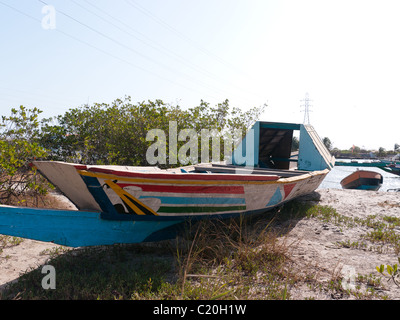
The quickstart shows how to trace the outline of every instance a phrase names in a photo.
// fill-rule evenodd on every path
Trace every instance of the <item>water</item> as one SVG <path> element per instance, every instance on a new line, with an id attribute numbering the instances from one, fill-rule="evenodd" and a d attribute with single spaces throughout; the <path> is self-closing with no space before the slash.
<path id="1" fill-rule="evenodd" d="M 319 188 L 324 189 L 332 188 L 337 189 L 342 189 L 341 184 L 340 186 L 340 181 L 347 176 L 358 169 L 363 170 L 374 171 L 380 173 L 383 177 L 383 183 L 381 187 L 378 191 L 385 192 L 389 189 L 400 189 L 400 176 L 395 175 L 382 170 L 376 167 L 361 167 L 339 166 L 335 166 L 325 178 L 321 184 Z M 337 160 L 341 161 L 340 159 Z"/>

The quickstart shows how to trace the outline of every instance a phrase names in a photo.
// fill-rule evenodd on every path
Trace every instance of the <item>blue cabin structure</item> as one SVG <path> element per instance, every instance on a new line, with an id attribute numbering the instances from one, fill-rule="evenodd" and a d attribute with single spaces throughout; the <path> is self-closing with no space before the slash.
<path id="1" fill-rule="evenodd" d="M 257 168 L 262 168 L 279 169 L 283 170 L 291 168 L 291 163 L 297 162 L 297 170 L 313 171 L 333 168 L 335 160 L 318 135 L 312 126 L 303 124 L 287 123 L 265 122 L 257 121 L 249 131 L 232 154 L 231 163 L 233 165 Z M 300 131 L 299 146 L 298 153 L 292 153 L 293 134 L 294 130 Z"/>

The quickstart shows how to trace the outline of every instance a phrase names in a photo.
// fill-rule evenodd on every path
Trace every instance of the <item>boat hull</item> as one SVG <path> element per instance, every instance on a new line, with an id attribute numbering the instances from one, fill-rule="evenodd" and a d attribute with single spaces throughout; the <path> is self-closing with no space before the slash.
<path id="1" fill-rule="evenodd" d="M 297 197 L 314 191 L 320 184 L 329 170 L 301 173 L 291 177 L 281 178 L 276 175 L 248 174 L 226 174 L 178 173 L 161 171 L 149 172 L 142 172 L 115 170 L 103 167 L 74 165 L 58 162 L 37 162 L 35 164 L 40 172 L 44 175 L 64 193 L 76 206 L 80 210 L 96 211 L 101 212 L 104 219 L 117 220 L 135 220 L 139 217 L 165 217 L 188 218 L 193 217 L 228 216 L 269 209 Z M 65 177 L 68 172 L 68 180 L 60 177 Z"/>
<path id="2" fill-rule="evenodd" d="M 349 189 L 368 190 L 377 191 L 381 187 L 383 180 L 382 175 L 376 172 L 370 171 L 361 170 L 357 170 L 348 176 L 343 179 L 340 183 L 341 183 L 343 189 Z"/>
<path id="3" fill-rule="evenodd" d="M 0 234 L 25 238 L 58 244 L 73 247 L 104 245 L 110 245 L 118 243 L 135 243 L 157 241 L 173 238 L 183 220 L 177 219 L 168 219 L 133 221 L 119 221 L 103 219 L 101 213 L 95 212 L 73 211 L 30 208 L 6 206 L 0 206 Z"/>
<path id="4" fill-rule="evenodd" d="M 174 231 L 184 222 L 205 219 L 218 219 L 265 212 L 297 197 L 313 192 L 319 186 L 334 164 L 334 159 L 311 125 L 257 121 L 232 153 L 228 164 L 202 164 L 190 167 L 164 170 L 154 167 L 137 167 L 82 165 L 53 161 L 36 161 L 32 164 L 76 206 L 77 211 L 65 211 L 1 207 L 0 212 L 0 233 L 73 246 L 81 246 L 154 241 L 175 237 Z M 300 134 L 298 152 L 292 156 L 293 130 L 298 130 Z"/>
<path id="5" fill-rule="evenodd" d="M 390 164 L 392 165 L 388 165 L 387 168 L 388 168 L 390 173 L 392 173 L 396 175 L 400 175 L 400 165 L 396 164 Z"/>
<path id="6" fill-rule="evenodd" d="M 0 206 L 0 234 L 10 235 L 74 247 L 159 241 L 174 238 L 182 229 L 186 222 L 207 219 L 222 219 L 264 212 L 304 194 L 314 191 L 320 184 L 329 170 L 305 173 L 284 178 L 272 175 L 208 174 L 182 174 L 160 171 L 149 173 L 89 167 L 58 162 L 36 162 L 37 168 L 75 204 L 78 210 L 61 210 Z"/>

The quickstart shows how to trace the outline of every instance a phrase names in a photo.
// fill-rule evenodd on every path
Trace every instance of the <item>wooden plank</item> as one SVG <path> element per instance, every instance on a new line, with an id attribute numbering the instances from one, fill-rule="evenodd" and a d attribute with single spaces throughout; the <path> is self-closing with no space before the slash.
<path id="1" fill-rule="evenodd" d="M 291 177 L 301 175 L 309 172 L 306 171 L 298 171 L 284 170 L 274 169 L 262 168 L 246 169 L 245 167 L 230 165 L 212 164 L 212 167 L 208 166 L 195 166 L 195 171 L 209 171 L 215 173 L 228 173 L 232 174 L 237 173 L 237 170 L 240 170 L 240 173 L 249 174 L 272 175 L 276 175 L 282 177 Z"/>
<path id="2" fill-rule="evenodd" d="M 34 165 L 44 177 L 45 177 L 61 191 L 79 210 L 94 211 L 101 212 L 101 209 L 90 193 L 82 179 L 78 173 L 74 165 L 62 162 L 52 161 L 33 161 Z"/>
<path id="3" fill-rule="evenodd" d="M 280 169 L 268 168 L 260 168 L 256 167 L 253 169 L 253 173 L 255 170 L 257 175 L 260 172 L 266 172 L 270 174 L 278 175 L 282 177 L 291 177 L 309 173 L 309 171 L 297 170 L 289 170 L 283 169 L 285 170 Z M 240 168 L 240 166 L 230 165 L 213 164 L 213 166 L 218 167 Z"/>

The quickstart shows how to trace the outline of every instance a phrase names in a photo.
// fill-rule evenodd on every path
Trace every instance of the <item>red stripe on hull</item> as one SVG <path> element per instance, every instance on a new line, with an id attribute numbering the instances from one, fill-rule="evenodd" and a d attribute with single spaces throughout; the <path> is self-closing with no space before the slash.
<path id="1" fill-rule="evenodd" d="M 133 184 L 127 184 L 117 183 L 122 188 L 130 186 L 134 186 L 139 187 L 145 192 L 155 192 L 178 193 L 201 193 L 214 194 L 244 194 L 244 190 L 243 186 L 183 186 L 173 186 L 155 185 Z"/>
<path id="2" fill-rule="evenodd" d="M 123 177 L 131 177 L 151 179 L 186 180 L 217 180 L 250 181 L 275 181 L 279 179 L 279 176 L 273 175 L 247 175 L 225 174 L 217 174 L 195 173 L 178 174 L 164 173 L 146 173 L 130 172 L 120 171 L 98 168 L 89 168 L 88 171 L 107 174 L 110 174 Z"/>
<path id="3" fill-rule="evenodd" d="M 295 186 L 297 184 L 290 184 L 288 185 L 284 185 L 284 189 L 285 195 L 284 199 L 286 199 L 289 195 Z"/>

